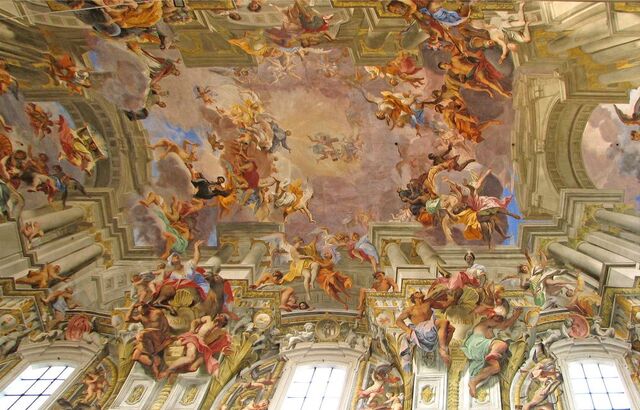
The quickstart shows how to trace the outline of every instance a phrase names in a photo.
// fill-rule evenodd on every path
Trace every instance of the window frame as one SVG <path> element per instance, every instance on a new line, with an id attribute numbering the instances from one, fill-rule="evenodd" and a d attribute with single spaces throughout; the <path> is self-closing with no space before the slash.
<path id="1" fill-rule="evenodd" d="M 344 378 L 346 379 L 348 375 L 346 367 L 343 365 L 337 365 L 322 363 L 316 363 L 312 364 L 297 364 L 292 370 L 292 374 L 290 382 L 288 383 L 284 392 L 283 401 L 287 400 L 290 387 L 296 372 L 300 368 L 313 368 L 314 370 L 307 388 L 307 392 L 312 385 L 315 374 L 316 369 L 320 368 L 325 369 L 331 369 L 331 374 L 336 368 L 344 373 Z M 343 387 L 339 397 L 341 403 L 346 392 Z M 328 383 L 321 400 L 323 400 L 328 397 L 326 395 L 329 389 Z M 306 393 L 303 399 L 303 405 L 307 400 Z"/>
<path id="2" fill-rule="evenodd" d="M 72 363 L 68 363 L 64 361 L 54 363 L 50 362 L 41 362 L 29 363 L 25 366 L 21 366 L 22 370 L 6 383 L 5 383 L 0 391 L 0 395 L 4 390 L 23 374 L 25 371 L 31 367 L 39 366 L 46 367 L 63 366 L 73 368 L 72 371 L 52 393 L 46 396 L 47 398 L 40 408 L 45 409 L 52 405 L 53 400 L 57 400 L 69 384 L 69 381 L 73 379 L 77 375 L 78 369 L 77 365 Z M 22 397 L 28 395 L 24 392 L 17 396 Z M 0 396 L 0 400 L 3 397 L 16 397 L 16 395 L 12 395 L 8 396 Z M 36 397 L 41 397 L 44 395 L 41 394 Z M 39 381 L 39 377 L 35 381 Z M 27 391 L 32 387 L 30 386 Z M 52 380 L 56 380 L 57 378 Z"/>
<path id="3" fill-rule="evenodd" d="M 584 364 L 608 365 L 612 366 L 616 369 L 617 375 L 617 379 L 621 381 L 624 393 L 631 407 L 632 403 L 623 379 L 622 374 L 620 370 L 614 360 L 610 359 L 595 358 L 590 358 L 582 359 L 574 359 L 567 362 L 567 372 L 565 377 L 568 378 L 569 384 L 573 386 L 572 380 L 574 379 L 571 374 L 570 366 L 573 364 L 579 364 L 582 366 L 584 375 L 588 376 L 584 369 Z M 599 393 L 592 393 L 587 381 L 588 394 L 591 396 Z M 610 395 L 610 393 L 605 384 L 605 394 Z M 572 398 L 575 397 L 576 393 L 572 392 Z M 601 373 L 600 375 L 600 379 L 604 379 Z M 589 381 L 589 377 L 585 377 L 585 380 Z"/>
<path id="4" fill-rule="evenodd" d="M 74 370 L 67 378 L 55 393 L 51 395 L 42 408 L 50 408 L 57 399 L 72 385 L 78 381 L 79 376 L 83 374 L 91 362 L 95 359 L 102 349 L 104 345 L 96 345 L 73 341 L 59 340 L 52 342 L 28 343 L 22 343 L 14 355 L 21 358 L 19 363 L 10 370 L 0 381 L 0 392 L 5 390 L 9 384 L 15 380 L 25 370 L 32 365 L 60 365 L 73 366 Z"/>
<path id="5" fill-rule="evenodd" d="M 358 351 L 343 343 L 300 343 L 298 347 L 290 351 L 283 352 L 282 356 L 287 359 L 287 363 L 270 402 L 269 409 L 280 409 L 285 399 L 289 386 L 292 382 L 295 371 L 299 366 L 332 366 L 342 368 L 345 372 L 345 379 L 343 391 L 339 404 L 340 409 L 349 408 L 355 392 L 355 386 L 358 370 L 358 366 L 364 352 Z"/>
<path id="6" fill-rule="evenodd" d="M 614 338 L 604 338 L 592 337 L 584 340 L 572 339 L 567 339 L 556 342 L 550 346 L 550 350 L 557 358 L 558 368 L 564 376 L 562 386 L 564 393 L 562 397 L 564 407 L 568 410 L 577 410 L 573 400 L 575 394 L 572 387 L 569 369 L 569 364 L 576 362 L 594 362 L 613 365 L 616 369 L 632 409 L 640 407 L 640 395 L 630 377 L 630 372 L 625 361 L 625 357 L 631 347 L 628 343 Z"/>

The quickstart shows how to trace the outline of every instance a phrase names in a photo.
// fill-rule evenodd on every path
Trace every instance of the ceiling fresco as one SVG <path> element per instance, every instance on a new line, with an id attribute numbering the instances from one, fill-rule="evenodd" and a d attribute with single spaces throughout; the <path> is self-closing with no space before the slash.
<path id="1" fill-rule="evenodd" d="M 634 2 L 366 0 L 5 0 L 0 3 L 0 335 L 0 409 L 433 410 L 640 409 L 640 216 L 640 59 L 640 10 Z"/>
<path id="2" fill-rule="evenodd" d="M 601 188 L 620 188 L 625 189 L 626 201 L 637 206 L 640 199 L 640 190 L 638 190 L 640 152 L 636 143 L 640 137 L 638 133 L 640 102 L 640 90 L 636 89 L 630 93 L 630 104 L 601 105 L 594 111 L 584 132 L 584 136 L 582 145 L 583 155 L 589 174 L 595 185 Z"/>

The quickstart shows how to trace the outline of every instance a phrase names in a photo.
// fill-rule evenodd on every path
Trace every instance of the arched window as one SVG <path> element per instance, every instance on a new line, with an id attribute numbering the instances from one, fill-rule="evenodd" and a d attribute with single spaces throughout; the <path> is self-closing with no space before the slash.
<path id="1" fill-rule="evenodd" d="M 8 410 L 34 410 L 42 408 L 52 395 L 58 393 L 65 380 L 72 374 L 75 368 L 67 365 L 61 364 L 50 365 L 44 364 L 33 364 L 29 366 L 4 389 L 0 395 L 0 408 Z"/>
<path id="2" fill-rule="evenodd" d="M 335 365 L 302 365 L 296 367 L 294 374 L 288 386 L 282 408 L 289 410 L 339 410 L 346 378 L 346 369 Z"/>
<path id="3" fill-rule="evenodd" d="M 589 359 L 585 360 L 572 361 L 568 363 L 568 376 L 573 396 L 573 402 L 575 410 L 631 410 L 630 400 L 625 391 L 625 386 L 619 374 L 615 363 L 606 361 Z"/>

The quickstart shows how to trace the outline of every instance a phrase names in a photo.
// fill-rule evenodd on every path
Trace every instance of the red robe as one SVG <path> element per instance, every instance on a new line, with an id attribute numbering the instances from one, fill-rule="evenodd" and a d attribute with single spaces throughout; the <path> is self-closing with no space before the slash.
<path id="1" fill-rule="evenodd" d="M 179 341 L 184 345 L 191 344 L 195 345 L 198 352 L 203 355 L 207 370 L 209 374 L 214 374 L 219 367 L 219 363 L 217 359 L 214 358 L 214 354 L 227 351 L 231 343 L 231 336 L 227 331 L 220 337 L 207 345 L 193 332 L 187 332 L 179 337 Z"/>

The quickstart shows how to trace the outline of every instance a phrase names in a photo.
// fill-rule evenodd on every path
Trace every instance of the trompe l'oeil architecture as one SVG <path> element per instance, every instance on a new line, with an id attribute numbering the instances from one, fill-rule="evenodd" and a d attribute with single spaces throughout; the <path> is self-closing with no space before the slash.
<path id="1" fill-rule="evenodd" d="M 0 9 L 0 409 L 227 410 L 639 410 L 640 401 L 640 4 L 631 1 L 221 0 L 1 0 Z"/>

